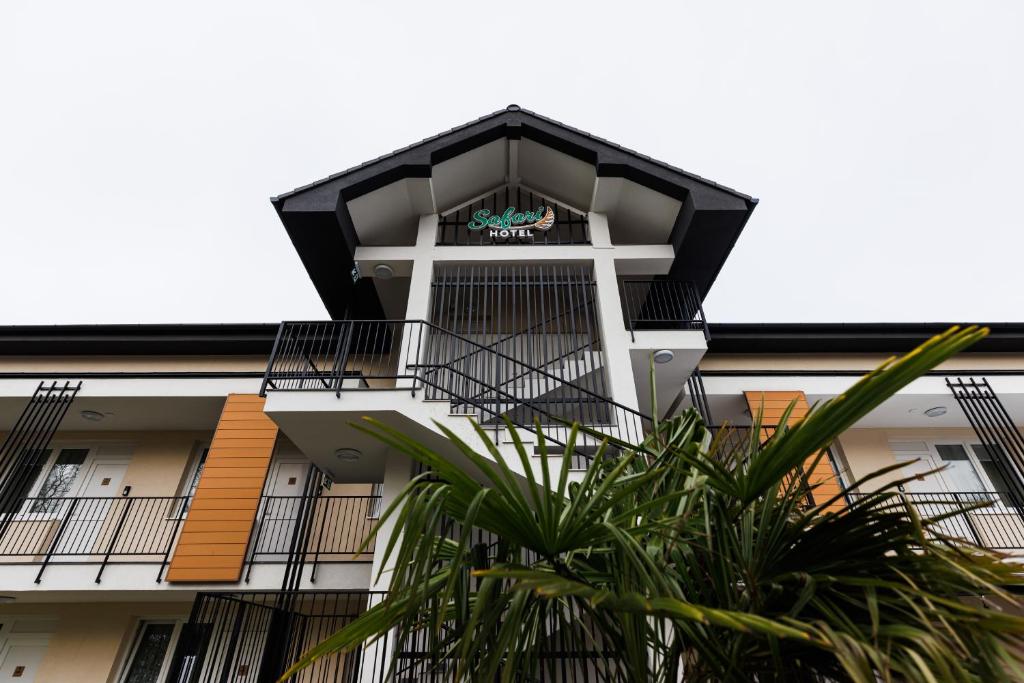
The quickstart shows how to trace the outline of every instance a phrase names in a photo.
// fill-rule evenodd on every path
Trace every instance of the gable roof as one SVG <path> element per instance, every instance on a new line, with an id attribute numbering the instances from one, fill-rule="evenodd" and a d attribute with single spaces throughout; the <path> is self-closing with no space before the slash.
<path id="1" fill-rule="evenodd" d="M 748 195 L 600 137 L 511 103 L 505 108 L 411 144 L 381 156 L 272 197 L 271 201 L 276 205 L 298 194 L 321 187 L 325 184 L 357 174 L 361 177 L 374 169 L 383 170 L 388 163 L 404 157 L 406 161 L 412 161 L 417 152 L 425 151 L 434 154 L 454 143 L 465 132 L 485 124 L 504 124 L 510 126 L 520 126 L 531 120 L 544 123 L 552 127 L 593 142 L 610 150 L 650 164 L 672 174 L 676 174 L 715 188 L 755 205 L 758 200 Z M 469 148 L 465 147 L 454 154 L 452 149 L 446 154 L 440 154 L 432 163 L 438 163 Z M 584 160 L 590 159 L 567 152 Z M 561 151 L 567 151 L 559 146 L 554 146 Z"/>
<path id="2" fill-rule="evenodd" d="M 364 290 L 356 297 L 356 286 L 349 277 L 359 239 L 346 203 L 397 181 L 411 178 L 430 178 L 435 165 L 498 139 L 528 139 L 594 166 L 597 177 L 623 178 L 681 202 L 669 239 L 676 255 L 668 276 L 676 279 L 693 281 L 703 297 L 708 292 L 758 201 L 745 194 L 515 105 L 508 107 L 367 162 L 277 196 L 271 200 L 310 277 L 332 317 L 377 317 L 380 306 Z"/>

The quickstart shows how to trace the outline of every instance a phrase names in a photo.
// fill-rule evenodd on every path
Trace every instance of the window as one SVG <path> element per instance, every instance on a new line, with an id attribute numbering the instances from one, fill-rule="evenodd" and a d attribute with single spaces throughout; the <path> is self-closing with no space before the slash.
<path id="1" fill-rule="evenodd" d="M 998 493 L 1002 504 L 1009 506 L 1013 506 L 1009 485 L 998 462 L 992 456 L 997 455 L 1003 455 L 999 445 L 988 445 L 977 443 L 971 445 L 971 449 L 984 473 L 992 484 L 994 491 Z M 1002 462 L 1006 460 L 1001 457 Z"/>
<path id="2" fill-rule="evenodd" d="M 998 446 L 986 445 L 975 442 L 917 442 L 891 442 L 890 447 L 898 461 L 918 461 L 903 470 L 902 474 L 906 476 L 917 474 L 918 480 L 909 484 L 911 491 L 922 493 L 996 493 L 998 496 L 977 496 L 978 500 L 996 499 L 998 503 L 1008 506 L 1013 505 Z M 945 468 L 938 472 L 933 472 L 939 468 Z"/>
<path id="3" fill-rule="evenodd" d="M 196 463 L 190 480 L 184 494 L 187 498 L 191 499 L 194 495 L 198 486 L 205 464 L 209 452 L 209 448 L 203 448 L 200 453 Z"/>
<path id="4" fill-rule="evenodd" d="M 190 474 L 184 481 L 180 494 L 183 498 L 179 506 L 177 505 L 176 515 L 180 517 L 185 515 L 189 508 L 192 499 L 196 491 L 203 472 L 209 451 L 209 447 L 205 447 L 200 450 L 193 466 Z"/>
<path id="5" fill-rule="evenodd" d="M 170 622 L 144 621 L 141 625 L 120 679 L 120 683 L 158 683 L 161 679 L 171 651 L 171 644 L 176 633 L 176 623 Z"/>
<path id="6" fill-rule="evenodd" d="M 36 494 L 30 511 L 34 513 L 56 511 L 60 505 L 59 499 L 64 497 L 70 492 L 88 453 L 88 449 L 62 449 Z"/>
<path id="7" fill-rule="evenodd" d="M 952 492 L 978 492 L 990 490 L 983 482 L 965 447 L 959 444 L 936 444 L 935 448 L 939 456 L 940 464 L 945 465 L 947 469 L 941 473 Z"/>
<path id="8" fill-rule="evenodd" d="M 8 480 L 0 491 L 0 504 L 4 507 L 0 510 L 0 514 L 17 513 L 39 476 L 45 463 L 52 453 L 51 449 L 30 451 L 25 454 L 19 467 Z"/>
<path id="9" fill-rule="evenodd" d="M 369 502 L 367 517 L 369 519 L 378 519 L 381 512 L 381 498 L 383 491 L 383 483 L 373 483 L 371 489 L 371 496 L 373 496 Z"/>

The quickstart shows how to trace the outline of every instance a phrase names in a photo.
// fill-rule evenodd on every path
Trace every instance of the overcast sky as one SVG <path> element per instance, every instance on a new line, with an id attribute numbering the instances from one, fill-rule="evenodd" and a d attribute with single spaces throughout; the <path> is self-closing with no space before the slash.
<path id="1" fill-rule="evenodd" d="M 324 310 L 267 198 L 515 103 L 760 198 L 760 202 L 705 305 L 712 321 L 1024 321 L 1024 248 L 1021 189 L 1024 184 L 1024 5 L 1019 2 L 850 2 L 536 3 L 436 2 L 96 2 L 8 2 L 0 26 L 0 246 L 0 323 L 242 322 L 325 317 Z"/>

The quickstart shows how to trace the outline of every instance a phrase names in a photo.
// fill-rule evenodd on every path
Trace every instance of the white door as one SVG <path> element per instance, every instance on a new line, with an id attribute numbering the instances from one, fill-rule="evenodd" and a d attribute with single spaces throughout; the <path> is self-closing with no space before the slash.
<path id="1" fill-rule="evenodd" d="M 35 679 L 41 662 L 46 652 L 48 641 L 44 638 L 8 638 L 0 648 L 0 683 L 32 683 Z"/>
<path id="2" fill-rule="evenodd" d="M 77 494 L 79 500 L 61 537 L 57 552 L 64 554 L 93 554 L 106 552 L 103 541 L 110 539 L 100 538 L 106 524 L 108 534 L 112 533 L 114 524 L 128 502 L 122 495 L 121 485 L 128 466 L 127 460 L 120 458 L 97 457 L 90 463 Z"/>
<path id="3" fill-rule="evenodd" d="M 903 487 L 909 492 L 936 492 L 944 489 L 941 479 L 937 473 L 931 473 L 936 467 L 930 453 L 926 452 L 917 453 L 895 453 L 895 461 L 908 463 L 895 473 L 899 478 L 914 477 L 916 478 L 909 482 Z"/>
<path id="4" fill-rule="evenodd" d="M 267 497 L 263 501 L 260 518 L 259 541 L 256 547 L 256 561 L 285 561 L 287 557 L 301 502 L 301 496 L 304 490 L 307 474 L 310 466 L 307 460 L 280 459 L 272 463 L 266 488 Z"/>

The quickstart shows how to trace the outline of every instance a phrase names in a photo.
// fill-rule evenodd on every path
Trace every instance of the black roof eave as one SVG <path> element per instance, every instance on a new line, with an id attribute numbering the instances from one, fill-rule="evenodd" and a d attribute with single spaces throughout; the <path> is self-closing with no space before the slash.
<path id="1" fill-rule="evenodd" d="M 79 355 L 264 355 L 270 354 L 279 323 L 228 323 L 221 324 L 77 325 L 48 325 L 0 326 L 0 356 Z M 926 339 L 949 328 L 953 323 L 719 323 L 710 325 L 711 336 L 709 347 L 711 353 L 761 354 L 784 353 L 890 353 L 910 350 Z M 989 323 L 990 335 L 972 348 L 969 352 L 1024 353 L 1024 323 Z"/>
<path id="2" fill-rule="evenodd" d="M 529 138 L 587 162 L 595 164 L 599 176 L 626 177 L 676 198 L 682 198 L 695 183 L 714 191 L 741 201 L 751 209 L 757 200 L 746 194 L 560 122 L 514 105 L 503 109 L 369 161 L 273 197 L 270 201 L 286 210 L 299 209 L 303 203 L 290 201 L 326 187 L 329 198 L 337 189 L 347 201 L 401 179 L 409 177 L 430 177 L 430 167 L 492 140 L 507 137 L 511 139 Z"/>
<path id="3" fill-rule="evenodd" d="M 702 296 L 706 296 L 758 201 L 737 191 L 535 113 L 514 105 L 368 162 L 270 199 L 331 317 L 350 316 L 366 297 L 356 296 L 349 275 L 358 241 L 346 202 L 402 179 L 431 177 L 433 166 L 497 138 L 530 139 L 594 165 L 597 176 L 625 178 L 683 202 L 670 240 L 677 254 L 669 276 L 694 281 Z"/>
<path id="4" fill-rule="evenodd" d="M 270 355 L 279 325 L 272 323 L 251 324 L 165 324 L 143 325 L 60 325 L 46 326 L 36 325 L 0 327 L 0 356 L 143 355 Z"/>
<path id="5" fill-rule="evenodd" d="M 771 354 L 838 353 L 897 353 L 911 350 L 927 339 L 950 328 L 955 323 L 721 323 L 710 325 L 709 352 L 717 354 Z M 1002 353 L 1024 353 L 1024 322 L 985 323 L 991 333 L 967 352 Z"/>

